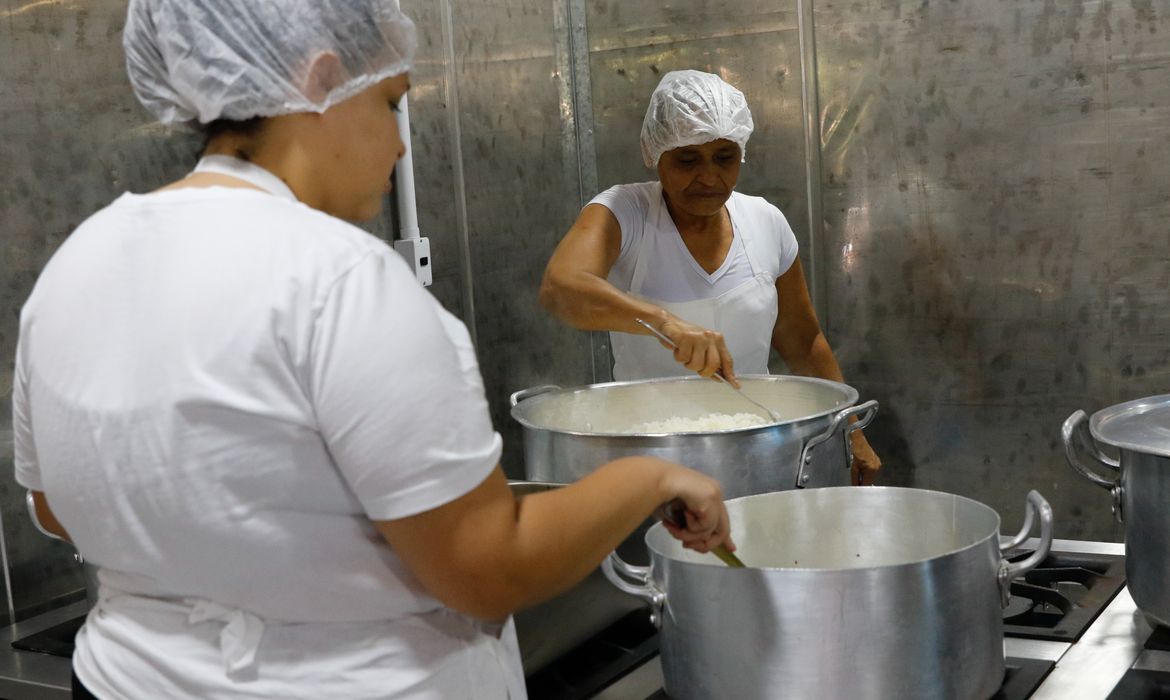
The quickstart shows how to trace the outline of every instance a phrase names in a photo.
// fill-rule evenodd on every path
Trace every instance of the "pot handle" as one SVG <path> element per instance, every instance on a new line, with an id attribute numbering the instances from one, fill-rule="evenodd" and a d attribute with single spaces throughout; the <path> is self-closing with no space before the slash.
<path id="1" fill-rule="evenodd" d="M 630 565 L 613 552 L 601 563 L 603 573 L 610 583 L 623 592 L 641 599 L 651 606 L 650 622 L 657 628 L 661 628 L 661 618 L 666 598 L 665 594 L 654 586 L 650 581 L 650 568 Z M 628 579 L 637 583 L 631 583 Z"/>
<path id="2" fill-rule="evenodd" d="M 36 530 L 45 536 L 59 541 L 66 542 L 65 539 L 47 530 L 40 521 L 37 515 L 32 491 L 31 489 L 26 491 L 25 501 L 28 514 Z M 77 564 L 82 565 L 87 562 L 75 546 L 74 559 Z"/>
<path id="3" fill-rule="evenodd" d="M 1073 469 L 1086 479 L 1110 492 L 1112 499 L 1112 511 L 1119 522 L 1123 522 L 1123 488 L 1118 480 L 1111 481 L 1099 475 L 1082 463 L 1077 452 L 1076 441 L 1079 436 L 1083 444 L 1091 447 L 1091 457 L 1097 462 L 1113 470 L 1120 471 L 1120 462 L 1104 455 L 1086 428 L 1087 416 L 1084 411 L 1078 409 L 1063 423 L 1062 436 L 1067 461 Z"/>
<path id="4" fill-rule="evenodd" d="M 1109 490 L 1115 488 L 1116 483 L 1100 476 L 1083 464 L 1078 456 L 1075 442 L 1079 436 L 1083 440 L 1083 444 L 1091 446 L 1092 450 L 1091 457 L 1101 464 L 1114 470 L 1120 470 L 1119 462 L 1104 455 L 1086 430 L 1087 418 L 1085 411 L 1078 409 L 1062 425 L 1062 437 L 1064 445 L 1066 458 L 1071 467 L 1085 478 L 1095 484 Z"/>
<path id="5" fill-rule="evenodd" d="M 1027 494 L 1025 521 L 1020 533 L 1009 542 L 1000 546 L 1001 553 L 1019 545 L 1025 541 L 1030 533 L 1036 516 L 1040 518 L 1040 537 L 1036 550 L 1023 561 L 1014 563 L 1001 558 L 998 576 L 1003 606 L 1006 607 L 1010 601 L 1010 587 L 1012 580 L 1029 572 L 1042 562 L 1048 555 L 1051 548 L 1053 537 L 1053 516 L 1051 506 L 1038 491 L 1032 490 Z"/>
<path id="6" fill-rule="evenodd" d="M 43 535 L 56 540 L 64 541 L 62 538 L 46 529 L 39 520 L 37 514 L 34 500 L 32 490 L 27 490 L 25 500 L 28 514 L 36 530 Z"/>
<path id="7" fill-rule="evenodd" d="M 548 384 L 520 390 L 515 392 L 510 395 L 510 406 L 514 408 L 519 402 L 537 395 L 561 389 L 559 385 Z"/>
<path id="8" fill-rule="evenodd" d="M 868 426 L 875 416 L 878 408 L 878 402 L 873 399 L 862 404 L 844 409 L 834 416 L 829 426 L 824 432 L 809 439 L 802 450 L 799 468 L 796 477 L 795 488 L 804 488 L 811 478 L 811 474 L 806 473 L 806 468 L 811 465 L 816 449 L 822 444 L 830 440 L 837 432 L 842 424 L 854 416 L 860 416 L 843 434 L 845 442 L 846 458 L 845 468 L 850 469 L 852 461 L 852 450 L 850 442 L 851 434 Z"/>

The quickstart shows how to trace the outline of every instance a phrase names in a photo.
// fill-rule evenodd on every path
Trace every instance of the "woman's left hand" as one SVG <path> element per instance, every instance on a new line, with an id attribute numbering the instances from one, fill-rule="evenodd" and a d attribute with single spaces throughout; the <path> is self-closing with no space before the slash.
<path id="1" fill-rule="evenodd" d="M 851 467 L 851 485 L 872 485 L 876 476 L 882 465 L 880 459 L 872 449 L 862 432 L 858 431 L 852 434 L 851 438 L 852 442 L 853 459 Z"/>

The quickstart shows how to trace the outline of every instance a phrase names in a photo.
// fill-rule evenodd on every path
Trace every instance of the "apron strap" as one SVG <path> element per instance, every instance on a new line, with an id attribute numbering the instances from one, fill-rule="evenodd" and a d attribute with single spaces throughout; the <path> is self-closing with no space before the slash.
<path id="1" fill-rule="evenodd" d="M 232 674 L 247 669 L 255 663 L 261 639 L 265 629 L 263 621 L 256 615 L 240 609 L 233 609 L 206 599 L 196 599 L 188 616 L 188 623 L 193 625 L 213 621 L 225 623 L 219 635 L 220 653 L 227 673 Z"/>
<path id="2" fill-rule="evenodd" d="M 726 204 L 733 229 L 734 235 L 739 238 L 753 276 L 758 276 L 764 272 L 764 268 L 760 264 L 757 247 L 758 239 L 755 232 L 751 231 L 751 227 L 742 227 L 736 224 L 739 214 L 734 191 Z"/>
<path id="3" fill-rule="evenodd" d="M 649 209 L 646 222 L 644 222 L 642 233 L 635 255 L 635 263 L 630 285 L 629 293 L 640 297 L 646 274 L 649 256 L 649 231 L 656 231 L 660 228 L 659 223 L 665 208 L 663 201 L 661 183 L 655 183 L 650 201 Z"/>

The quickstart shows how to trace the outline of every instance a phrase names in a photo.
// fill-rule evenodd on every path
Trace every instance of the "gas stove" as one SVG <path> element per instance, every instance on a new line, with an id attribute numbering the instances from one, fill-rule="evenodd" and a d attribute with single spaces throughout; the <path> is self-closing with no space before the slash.
<path id="1" fill-rule="evenodd" d="M 1137 609 L 1124 585 L 1123 544 L 1056 540 L 1050 557 L 1012 589 L 1013 598 L 1005 611 L 1005 682 L 996 698 L 1030 698 L 1034 700 L 1128 700 L 1134 698 L 1170 697 L 1170 630 L 1153 628 Z M 528 679 L 530 697 L 534 700 L 645 700 L 664 698 L 657 633 L 644 610 L 635 611 Z M 47 687 L 44 680 L 60 671 L 61 697 L 68 697 L 68 661 L 46 656 L 44 652 L 68 655 L 76 628 L 85 610 L 80 602 L 41 624 L 24 623 L 2 630 L 13 643 L 8 654 L 0 653 L 0 691 L 8 680 L 21 681 L 37 663 L 62 662 L 39 676 L 38 688 Z M 39 633 L 32 635 L 16 633 L 25 628 Z M 1026 542 L 1023 549 L 1036 546 L 1034 542 Z"/>
<path id="2" fill-rule="evenodd" d="M 1137 698 L 1170 697 L 1170 630 L 1153 630 L 1124 587 L 1124 544 L 1055 540 L 1049 558 L 1012 587 L 1012 600 L 1005 610 L 1005 681 L 995 699 L 1068 700 L 1114 700 Z M 531 700 L 579 700 L 665 700 L 655 632 L 644 611 L 637 611 L 528 680 Z M 1024 558 L 1035 540 L 1024 543 L 1017 556 Z"/>

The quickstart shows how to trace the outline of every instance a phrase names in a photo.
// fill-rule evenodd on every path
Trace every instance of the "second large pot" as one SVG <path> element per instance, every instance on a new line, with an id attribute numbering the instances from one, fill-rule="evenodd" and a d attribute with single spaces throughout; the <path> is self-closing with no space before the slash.
<path id="1" fill-rule="evenodd" d="M 1161 625 L 1170 625 L 1170 475 L 1170 394 L 1139 399 L 1102 409 L 1088 418 L 1084 411 L 1077 410 L 1063 424 L 1063 437 L 1067 458 L 1071 466 L 1087 479 L 1111 492 L 1114 513 L 1125 525 L 1125 533 L 1127 586 L 1137 607 Z M 1089 458 L 1113 472 L 1107 479 L 1084 465 L 1077 441 L 1082 439 L 1088 448 Z M 1120 460 L 1115 460 L 1102 453 L 1097 441 L 1119 450 Z M 1084 434 L 1086 424 L 1091 436 Z"/>
<path id="2" fill-rule="evenodd" d="M 681 463 L 718 478 L 727 498 L 798 488 L 847 485 L 851 458 L 849 434 L 867 425 L 877 412 L 876 400 L 856 406 L 858 392 L 848 385 L 815 378 L 776 375 L 740 377 L 744 393 L 783 416 L 783 420 L 752 428 L 686 433 L 635 433 L 632 426 L 673 417 L 696 418 L 713 413 L 753 412 L 752 405 L 723 384 L 697 377 L 618 382 L 565 389 L 547 385 L 512 394 L 512 416 L 523 426 L 526 476 L 534 481 L 574 482 L 610 460 L 633 455 L 650 455 Z"/>
<path id="3" fill-rule="evenodd" d="M 814 698 L 957 700 L 986 699 L 997 691 L 1004 679 L 1002 604 L 1006 601 L 1011 580 L 1031 569 L 1046 556 L 1052 540 L 1052 511 L 1039 493 L 1031 492 L 1023 531 L 1003 551 L 1024 541 L 1038 513 L 1041 524 L 1040 547 L 1024 561 L 1012 564 L 1002 558 L 997 513 L 985 505 L 956 495 L 915 489 L 844 487 L 765 494 L 728 501 L 733 534 L 748 569 L 728 569 L 712 556 L 687 551 L 659 524 L 645 535 L 651 554 L 650 567 L 631 567 L 613 555 L 602 566 L 615 586 L 650 603 L 654 621 L 661 626 L 661 654 L 666 694 L 679 700 Z"/>

